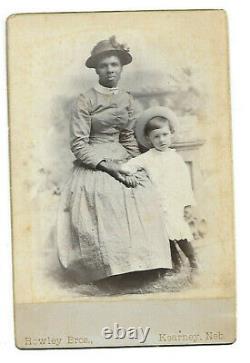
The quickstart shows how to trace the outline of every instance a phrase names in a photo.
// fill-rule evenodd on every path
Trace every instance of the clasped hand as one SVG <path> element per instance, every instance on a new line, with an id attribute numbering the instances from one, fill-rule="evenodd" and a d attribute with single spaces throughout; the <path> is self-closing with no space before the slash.
<path id="1" fill-rule="evenodd" d="M 128 187 L 130 187 L 135 188 L 140 182 L 136 175 L 127 175 L 123 173 L 121 169 L 121 165 L 118 162 L 105 160 L 99 164 L 99 168 L 109 174 L 117 180 L 121 182 Z"/>

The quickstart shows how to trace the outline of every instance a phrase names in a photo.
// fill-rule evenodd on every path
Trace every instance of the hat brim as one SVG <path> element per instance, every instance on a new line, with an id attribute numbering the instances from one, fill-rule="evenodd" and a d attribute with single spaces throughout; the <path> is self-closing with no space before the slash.
<path id="1" fill-rule="evenodd" d="M 110 50 L 99 53 L 100 54 L 90 56 L 85 63 L 85 65 L 89 68 L 96 68 L 99 61 L 105 56 L 114 55 L 118 56 L 122 64 L 122 65 L 126 65 L 132 62 L 132 57 L 130 53 L 124 50 L 120 50 L 116 49 L 118 50 Z"/>
<path id="2" fill-rule="evenodd" d="M 172 130 L 176 131 L 178 127 L 178 121 L 177 117 L 173 111 L 167 107 L 161 106 L 156 106 L 148 109 L 142 112 L 140 116 L 138 118 L 135 127 L 135 132 L 138 143 L 148 149 L 152 148 L 152 146 L 145 134 L 145 128 L 149 120 L 150 120 L 155 117 L 160 116 L 158 117 L 163 117 L 169 120 L 171 127 Z"/>

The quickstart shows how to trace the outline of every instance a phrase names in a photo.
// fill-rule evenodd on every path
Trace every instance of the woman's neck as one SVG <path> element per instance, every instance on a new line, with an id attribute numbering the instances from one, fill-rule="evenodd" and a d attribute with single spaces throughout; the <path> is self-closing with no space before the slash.
<path id="1" fill-rule="evenodd" d="M 99 83 L 94 87 L 97 92 L 108 95 L 114 94 L 113 95 L 118 93 L 119 92 L 119 88 L 116 87 L 110 88 L 103 86 Z"/>

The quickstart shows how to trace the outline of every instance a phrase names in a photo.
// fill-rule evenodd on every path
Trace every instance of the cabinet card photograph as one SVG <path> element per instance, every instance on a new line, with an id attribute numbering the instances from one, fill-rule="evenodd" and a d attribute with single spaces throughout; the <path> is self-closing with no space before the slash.
<path id="1" fill-rule="evenodd" d="M 14 295 L 16 346 L 21 349 L 181 345 L 234 343 L 235 339 L 235 281 L 231 133 L 227 16 L 223 10 L 184 10 L 180 11 L 159 11 L 17 14 L 10 16 L 7 21 L 8 94 L 9 109 Z"/>

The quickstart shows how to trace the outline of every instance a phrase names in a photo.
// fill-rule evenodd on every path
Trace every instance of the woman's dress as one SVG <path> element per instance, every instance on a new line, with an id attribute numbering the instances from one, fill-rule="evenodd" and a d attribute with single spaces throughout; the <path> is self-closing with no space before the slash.
<path id="1" fill-rule="evenodd" d="M 76 272 L 84 283 L 101 279 L 110 276 L 136 271 L 140 271 L 161 268 L 172 268 L 169 243 L 154 188 L 146 175 L 143 186 L 139 185 L 135 188 L 129 188 L 105 172 L 98 170 L 97 165 L 104 159 L 125 161 L 139 154 L 137 143 L 134 137 L 133 127 L 135 122 L 133 103 L 133 99 L 129 93 L 116 89 L 108 89 L 99 85 L 78 97 L 73 109 L 71 124 L 71 149 L 76 158 L 75 165 L 71 176 L 63 189 L 60 201 L 57 225 L 57 240 L 59 260 L 65 269 Z"/>

